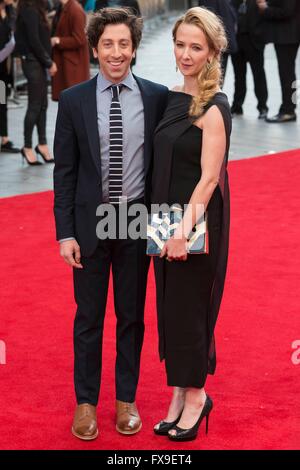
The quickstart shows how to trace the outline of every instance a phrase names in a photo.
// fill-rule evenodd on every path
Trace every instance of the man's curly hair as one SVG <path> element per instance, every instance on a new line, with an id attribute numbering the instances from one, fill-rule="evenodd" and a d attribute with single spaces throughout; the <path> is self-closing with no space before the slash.
<path id="1" fill-rule="evenodd" d="M 101 37 L 107 25 L 122 24 L 127 25 L 130 30 L 134 51 L 138 48 L 142 37 L 143 23 L 143 19 L 133 14 L 132 9 L 123 7 L 125 8 L 104 8 L 93 14 L 90 19 L 86 31 L 89 43 L 91 47 L 97 49 L 100 37 Z"/>

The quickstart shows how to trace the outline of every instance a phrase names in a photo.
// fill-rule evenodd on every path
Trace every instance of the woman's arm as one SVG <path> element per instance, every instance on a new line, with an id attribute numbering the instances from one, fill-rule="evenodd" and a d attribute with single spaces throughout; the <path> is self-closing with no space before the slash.
<path id="1" fill-rule="evenodd" d="M 0 50 L 0 63 L 4 61 L 13 51 L 15 46 L 15 40 L 13 35 L 12 34 L 11 38 L 6 44 L 3 49 Z"/>
<path id="2" fill-rule="evenodd" d="M 61 50 L 67 50 L 77 49 L 82 47 L 86 44 L 87 40 L 85 33 L 86 17 L 84 13 L 80 12 L 73 15 L 71 20 L 72 28 L 71 26 L 72 32 L 71 36 L 62 36 L 58 38 L 56 36 L 51 39 L 59 39 L 59 42 L 53 41 L 54 46 Z"/>
<path id="3" fill-rule="evenodd" d="M 203 117 L 194 124 L 203 129 L 201 164 L 202 173 L 200 181 L 195 188 L 190 200 L 188 207 L 182 220 L 182 227 L 179 226 L 175 233 L 176 236 L 183 235 L 186 239 L 202 214 L 203 209 L 205 211 L 215 189 L 217 187 L 226 149 L 226 136 L 223 118 L 221 113 L 217 106 L 212 106 Z M 181 231 L 184 227 L 184 233 Z"/>

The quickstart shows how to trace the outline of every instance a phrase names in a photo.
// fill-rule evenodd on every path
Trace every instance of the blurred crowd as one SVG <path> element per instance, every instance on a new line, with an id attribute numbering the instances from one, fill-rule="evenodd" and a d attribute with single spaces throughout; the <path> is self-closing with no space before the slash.
<path id="1" fill-rule="evenodd" d="M 46 132 L 46 118 L 48 103 L 48 84 L 51 79 L 52 100 L 58 101 L 61 91 L 90 78 L 90 60 L 91 56 L 85 32 L 87 17 L 89 13 L 108 6 L 126 6 L 132 8 L 135 14 L 141 14 L 137 0 L 104 1 L 100 0 L 0 0 L 0 80 L 5 83 L 7 97 L 14 84 L 14 72 L 13 61 L 17 60 L 21 62 L 22 71 L 27 82 L 28 105 L 24 121 L 24 145 L 22 149 L 16 148 L 9 136 L 7 109 L 7 103 L 0 104 L 0 124 L 1 152 L 15 153 L 20 152 L 29 165 L 40 165 L 37 154 L 41 156 L 45 163 L 54 163 L 48 147 Z M 32 141 L 33 131 L 36 126 L 38 136 L 38 141 L 35 147 Z"/>
<path id="2" fill-rule="evenodd" d="M 253 76 L 255 93 L 257 100 L 258 117 L 269 123 L 279 123 L 296 121 L 296 104 L 293 99 L 296 79 L 296 59 L 300 41 L 300 0 L 204 0 L 198 2 L 200 6 L 210 8 L 223 19 L 229 38 L 229 48 L 223 59 L 223 68 L 225 76 L 228 56 L 231 56 L 235 79 L 234 96 L 231 110 L 233 115 L 242 115 L 244 102 L 247 90 L 246 82 L 247 63 L 249 63 Z M 276 115 L 268 118 L 268 89 L 264 65 L 264 50 L 267 43 L 273 43 L 277 58 L 282 97 L 282 103 Z"/>
<path id="3" fill-rule="evenodd" d="M 28 105 L 24 121 L 24 145 L 22 149 L 17 149 L 9 137 L 7 104 L 0 104 L 0 132 L 2 152 L 21 152 L 29 165 L 38 165 L 37 153 L 41 156 L 45 163 L 52 163 L 53 159 L 47 146 L 46 125 L 46 117 L 48 102 L 48 85 L 51 80 L 52 99 L 57 101 L 62 90 L 89 78 L 91 57 L 85 33 L 87 17 L 90 13 L 107 6 L 130 6 L 136 14 L 141 15 L 138 0 L 0 0 L 0 80 L 6 84 L 7 96 L 14 85 L 14 61 L 21 63 L 22 71 L 27 83 Z M 251 65 L 259 119 L 263 119 L 270 123 L 282 123 L 296 120 L 296 104 L 292 99 L 296 77 L 296 58 L 300 41 L 300 0 L 200 0 L 197 4 L 211 9 L 221 17 L 225 25 L 229 41 L 229 47 L 222 59 L 223 74 L 225 75 L 229 56 L 233 65 L 235 80 L 235 91 L 231 110 L 233 115 L 242 115 L 244 102 L 247 90 L 247 62 Z M 282 103 L 276 116 L 268 117 L 268 88 L 264 65 L 264 48 L 267 43 L 273 43 L 276 52 L 282 95 Z M 32 136 L 35 126 L 39 135 L 37 145 L 33 147 Z"/>

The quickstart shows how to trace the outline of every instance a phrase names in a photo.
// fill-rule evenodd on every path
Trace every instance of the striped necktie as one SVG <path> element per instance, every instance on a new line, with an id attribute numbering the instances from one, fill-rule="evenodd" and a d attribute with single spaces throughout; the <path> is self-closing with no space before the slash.
<path id="1" fill-rule="evenodd" d="M 110 140 L 109 163 L 109 202 L 112 204 L 118 204 L 121 202 L 122 192 L 123 168 L 123 129 L 121 105 L 120 106 L 119 95 L 122 89 L 122 85 L 111 85 L 112 98 L 110 112 Z"/>

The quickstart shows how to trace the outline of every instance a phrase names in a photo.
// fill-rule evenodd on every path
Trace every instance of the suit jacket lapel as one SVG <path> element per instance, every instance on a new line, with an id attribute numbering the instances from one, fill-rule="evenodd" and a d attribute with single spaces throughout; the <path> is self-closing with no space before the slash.
<path id="1" fill-rule="evenodd" d="M 151 162 L 152 144 L 153 134 L 155 126 L 153 111 L 153 98 L 150 90 L 145 84 L 143 80 L 138 77 L 134 76 L 135 79 L 140 89 L 144 107 L 145 136 L 144 147 L 144 160 L 145 176 L 147 173 Z"/>
<path id="2" fill-rule="evenodd" d="M 97 104 L 96 92 L 97 80 L 97 75 L 89 82 L 89 86 L 86 93 L 82 96 L 82 107 L 85 125 L 91 154 L 98 172 L 101 177 L 101 164 L 100 141 L 98 127 Z"/>

